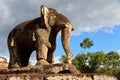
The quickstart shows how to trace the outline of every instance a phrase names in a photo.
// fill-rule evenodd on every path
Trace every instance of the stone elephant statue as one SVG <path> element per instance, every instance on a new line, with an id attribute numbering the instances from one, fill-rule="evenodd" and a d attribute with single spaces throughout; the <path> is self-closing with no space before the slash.
<path id="1" fill-rule="evenodd" d="M 71 63 L 72 57 L 72 52 L 71 54 L 69 39 L 70 41 L 70 34 L 73 29 L 71 24 L 67 17 L 59 13 L 54 9 L 53 8 L 49 8 L 46 6 L 42 5 L 41 8 L 41 17 L 27 21 L 24 22 L 18 25 L 9 33 L 8 38 L 8 46 L 10 54 L 10 57 L 9 68 L 15 68 L 24 67 L 28 65 L 30 56 L 33 51 L 36 50 L 36 53 L 37 61 L 36 65 L 45 65 L 52 64 L 53 62 L 53 54 L 55 50 L 56 46 L 56 38 L 59 31 L 61 31 L 61 35 L 62 43 L 64 49 L 67 55 L 68 61 L 68 63 Z"/>

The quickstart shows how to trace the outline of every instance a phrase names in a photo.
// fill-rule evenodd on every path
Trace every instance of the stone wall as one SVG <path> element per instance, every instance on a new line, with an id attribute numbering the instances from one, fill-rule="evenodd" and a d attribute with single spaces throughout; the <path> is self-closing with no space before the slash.
<path id="1" fill-rule="evenodd" d="M 0 76 L 0 80 L 117 80 L 117 78 L 113 76 L 108 75 L 94 74 L 73 74 L 75 75 L 71 74 L 45 74 L 31 73 L 25 73 L 19 74 L 15 73 L 17 74 L 1 74 Z"/>
<path id="2" fill-rule="evenodd" d="M 101 74 L 83 74 L 79 72 L 78 71 L 73 65 L 67 64 L 55 64 L 53 65 L 37 66 L 25 67 L 21 68 L 11 69 L 0 71 L 0 80 L 117 80 L 117 78 L 113 76 L 109 75 Z"/>

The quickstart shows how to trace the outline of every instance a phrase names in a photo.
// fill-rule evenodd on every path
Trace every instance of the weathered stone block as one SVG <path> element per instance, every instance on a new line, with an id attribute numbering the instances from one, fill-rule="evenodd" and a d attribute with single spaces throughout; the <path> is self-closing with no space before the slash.
<path id="1" fill-rule="evenodd" d="M 69 64 L 54 64 L 52 65 L 37 66 L 27 67 L 19 68 L 6 70 L 0 71 L 0 80 L 117 80 L 117 78 L 113 76 L 101 74 L 83 74 L 78 71 L 73 65 Z"/>

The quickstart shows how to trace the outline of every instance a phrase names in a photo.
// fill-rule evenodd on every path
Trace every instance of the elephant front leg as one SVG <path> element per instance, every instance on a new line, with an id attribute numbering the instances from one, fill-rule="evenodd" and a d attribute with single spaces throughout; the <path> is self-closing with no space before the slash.
<path id="1" fill-rule="evenodd" d="M 49 64 L 46 60 L 47 56 L 48 48 L 43 42 L 39 41 L 38 40 L 36 52 L 37 53 L 36 57 L 37 55 L 37 61 L 36 65 L 49 65 Z"/>

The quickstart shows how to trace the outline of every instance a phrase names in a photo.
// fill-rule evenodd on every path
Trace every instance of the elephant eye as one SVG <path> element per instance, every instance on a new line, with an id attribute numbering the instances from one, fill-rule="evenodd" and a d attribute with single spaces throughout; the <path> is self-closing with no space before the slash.
<path id="1" fill-rule="evenodd" d="M 57 17 L 55 16 L 50 16 L 50 19 L 55 19 Z"/>

